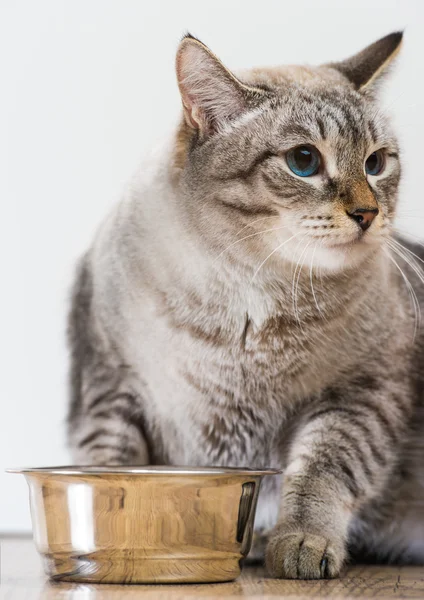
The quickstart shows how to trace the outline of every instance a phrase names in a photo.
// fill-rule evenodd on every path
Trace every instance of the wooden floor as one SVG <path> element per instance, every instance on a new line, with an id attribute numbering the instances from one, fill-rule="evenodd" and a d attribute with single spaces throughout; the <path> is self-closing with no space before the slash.
<path id="1" fill-rule="evenodd" d="M 341 579 L 330 581 L 286 581 L 269 579 L 261 569 L 247 568 L 236 582 L 219 584 L 156 585 L 134 585 L 130 586 L 71 584 L 63 583 L 55 584 L 47 581 L 42 571 L 40 561 L 31 539 L 15 538 L 1 538 L 0 600 L 114 600 L 138 598 L 164 600 L 178 600 L 188 598 L 232 598 L 241 597 L 245 600 L 263 598 L 274 599 L 283 598 L 297 599 L 313 597 L 326 598 L 339 598 L 424 599 L 424 567 L 405 567 L 401 568 L 370 566 L 357 566 L 348 568 Z"/>

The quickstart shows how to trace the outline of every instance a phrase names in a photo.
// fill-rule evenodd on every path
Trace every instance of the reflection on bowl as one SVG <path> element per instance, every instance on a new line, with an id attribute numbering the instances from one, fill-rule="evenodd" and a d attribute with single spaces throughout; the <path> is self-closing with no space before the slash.
<path id="1" fill-rule="evenodd" d="M 214 582 L 234 580 L 240 573 L 240 559 L 247 555 L 251 544 L 255 511 L 261 480 L 264 475 L 277 474 L 277 470 L 264 470 L 170 467 L 58 467 L 48 468 L 9 470 L 25 474 L 29 487 L 34 539 L 38 550 L 43 557 L 47 574 L 54 580 L 115 583 Z"/>

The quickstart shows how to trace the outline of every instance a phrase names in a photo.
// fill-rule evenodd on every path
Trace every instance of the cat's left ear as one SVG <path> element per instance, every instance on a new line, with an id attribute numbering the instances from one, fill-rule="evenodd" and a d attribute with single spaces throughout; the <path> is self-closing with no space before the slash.
<path id="1" fill-rule="evenodd" d="M 393 32 L 370 45 L 355 55 L 339 63 L 331 63 L 329 66 L 336 69 L 344 75 L 354 86 L 359 91 L 368 92 L 372 93 L 387 73 L 392 62 L 397 55 L 400 49 L 403 36 L 403 32 Z"/>
<path id="2" fill-rule="evenodd" d="M 242 82 L 224 66 L 220 60 L 201 42 L 188 33 L 180 43 L 176 58 L 176 70 L 178 85 L 180 90 L 186 123 L 203 137 L 214 133 L 227 123 L 231 122 L 256 105 L 268 96 L 267 92 L 263 89 L 247 85 Z"/>

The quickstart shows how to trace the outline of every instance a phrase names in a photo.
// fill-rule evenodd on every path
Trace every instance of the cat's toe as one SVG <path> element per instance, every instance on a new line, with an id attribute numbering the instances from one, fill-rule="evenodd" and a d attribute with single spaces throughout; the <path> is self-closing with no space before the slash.
<path id="1" fill-rule="evenodd" d="M 276 531 L 271 538 L 266 551 L 266 564 L 269 573 L 272 577 L 294 579 L 310 579 L 333 578 L 339 575 L 344 559 L 344 552 L 343 545 L 336 544 L 324 536 L 315 535 L 300 531 L 285 532 L 281 529 Z"/>

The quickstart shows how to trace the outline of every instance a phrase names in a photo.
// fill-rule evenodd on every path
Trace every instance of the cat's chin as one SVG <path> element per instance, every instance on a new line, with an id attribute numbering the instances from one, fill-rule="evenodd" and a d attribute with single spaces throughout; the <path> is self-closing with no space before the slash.
<path id="1" fill-rule="evenodd" d="M 362 261 L 366 259 L 370 252 L 376 250 L 376 244 L 368 244 L 361 240 L 357 240 L 350 242 L 317 247 L 314 254 L 312 268 L 317 269 L 331 273 L 339 272 L 360 265 Z"/>
<path id="2" fill-rule="evenodd" d="M 373 243 L 367 243 L 362 239 L 358 239 L 345 242 L 311 247 L 299 257 L 296 252 L 286 257 L 295 265 L 300 263 L 314 271 L 321 273 L 334 273 L 341 272 L 360 265 L 367 257 L 371 252 L 375 252 L 378 246 L 377 240 Z"/>

